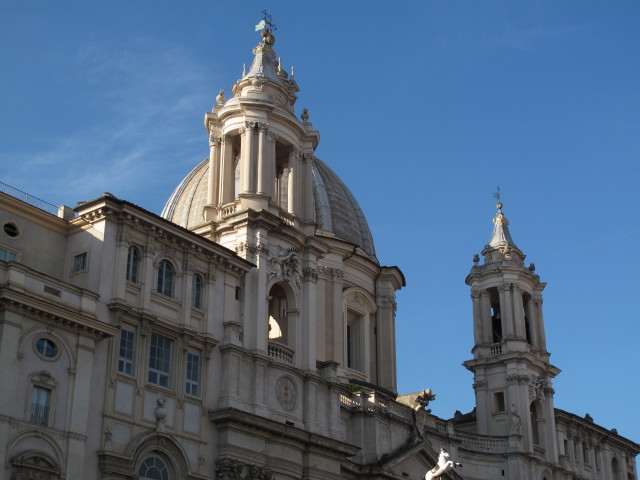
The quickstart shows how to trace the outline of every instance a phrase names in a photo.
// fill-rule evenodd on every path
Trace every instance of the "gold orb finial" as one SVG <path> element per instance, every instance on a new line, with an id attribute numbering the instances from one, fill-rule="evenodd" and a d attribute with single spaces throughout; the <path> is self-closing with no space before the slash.
<path id="1" fill-rule="evenodd" d="M 272 17 L 268 14 L 266 10 L 262 10 L 263 18 L 255 27 L 256 31 L 260 30 L 260 33 L 263 38 L 265 43 L 270 46 L 273 46 L 275 42 L 275 38 L 272 33 L 277 29 L 276 25 L 272 21 Z"/>

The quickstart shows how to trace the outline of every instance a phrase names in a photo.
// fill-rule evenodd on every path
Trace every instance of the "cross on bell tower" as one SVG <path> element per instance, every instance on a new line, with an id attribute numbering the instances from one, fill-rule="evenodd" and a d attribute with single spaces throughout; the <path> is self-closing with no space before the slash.
<path id="1" fill-rule="evenodd" d="M 535 272 L 535 265 L 524 266 L 525 256 L 512 239 L 509 229 L 509 223 L 502 210 L 503 206 L 497 193 L 497 212 L 493 220 L 494 226 L 490 241 L 482 250 L 483 264 L 478 255 L 474 256 L 474 264 L 465 282 L 471 287 L 474 335 L 473 359 L 464 362 L 465 367 L 474 373 L 474 383 L 478 434 L 509 436 L 511 447 L 527 453 L 542 455 L 549 461 L 556 462 L 558 457 L 556 442 L 554 438 L 555 426 L 552 379 L 561 371 L 549 363 L 549 355 L 547 351 L 542 306 L 542 291 L 546 285 Z"/>

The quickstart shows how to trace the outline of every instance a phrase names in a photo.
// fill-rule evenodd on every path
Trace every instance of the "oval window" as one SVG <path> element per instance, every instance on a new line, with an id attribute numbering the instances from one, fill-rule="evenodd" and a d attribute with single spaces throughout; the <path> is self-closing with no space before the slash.
<path id="1" fill-rule="evenodd" d="M 17 226 L 13 223 L 5 223 L 3 226 L 4 233 L 11 237 L 17 237 L 19 233 L 19 230 Z"/>
<path id="2" fill-rule="evenodd" d="M 58 348 L 56 344 L 50 340 L 46 338 L 40 338 L 36 343 L 36 348 L 38 352 L 45 357 L 52 358 L 56 356 L 58 352 Z"/>

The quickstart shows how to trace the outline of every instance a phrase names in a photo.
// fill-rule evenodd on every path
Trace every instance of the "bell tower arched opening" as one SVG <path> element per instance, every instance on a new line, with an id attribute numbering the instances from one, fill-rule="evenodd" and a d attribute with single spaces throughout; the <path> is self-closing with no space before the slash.
<path id="1" fill-rule="evenodd" d="M 293 365 L 295 360 L 296 340 L 296 334 L 297 330 L 296 321 L 297 316 L 291 307 L 294 303 L 290 287 L 284 283 L 280 282 L 273 285 L 270 289 L 267 297 L 268 305 L 268 321 L 267 325 L 268 351 L 269 356 L 281 362 Z"/>
<path id="2" fill-rule="evenodd" d="M 496 287 L 488 288 L 489 298 L 490 300 L 491 316 L 492 343 L 500 343 L 503 337 L 502 316 L 498 289 Z"/>

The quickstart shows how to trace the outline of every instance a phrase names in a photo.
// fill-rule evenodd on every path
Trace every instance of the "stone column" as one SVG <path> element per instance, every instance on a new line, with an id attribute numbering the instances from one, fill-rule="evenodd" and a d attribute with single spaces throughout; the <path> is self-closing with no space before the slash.
<path id="1" fill-rule="evenodd" d="M 18 379 L 19 366 L 22 355 L 19 356 L 19 350 L 21 331 L 26 322 L 20 314 L 6 309 L 3 314 L 2 333 L 0 336 L 0 364 L 3 370 L 3 382 L 0 382 L 0 411 L 7 414 L 13 411 L 18 381 L 24 382 L 24 379 Z M 21 283 L 20 288 L 24 285 L 24 276 L 19 275 L 18 279 L 10 272 L 12 283 L 14 288 Z M 2 448 L 0 454 L 4 455 L 6 449 Z M 31 348 L 30 344 L 22 347 Z"/>
<path id="2" fill-rule="evenodd" d="M 473 387 L 475 392 L 477 413 L 477 423 L 478 433 L 487 435 L 490 434 L 489 430 L 489 426 L 491 415 L 492 416 L 490 399 L 488 397 L 489 393 L 487 390 L 488 384 L 484 375 L 479 375 L 477 372 L 474 377 L 474 382 Z"/>
<path id="3" fill-rule="evenodd" d="M 266 140 L 264 156 L 264 160 L 266 163 L 265 174 L 266 172 L 264 188 L 264 193 L 272 199 L 275 199 L 274 189 L 275 191 L 276 165 L 276 141 L 277 137 L 273 133 L 269 132 L 266 135 Z"/>
<path id="4" fill-rule="evenodd" d="M 151 292 L 156 290 L 157 282 L 157 272 L 154 263 L 154 243 L 150 233 L 147 239 L 147 243 L 143 249 L 142 254 L 142 258 L 140 264 L 143 267 L 142 272 L 144 276 L 144 280 L 141 284 L 141 291 L 140 293 L 142 301 L 142 308 L 146 309 L 150 308 L 150 300 Z"/>
<path id="5" fill-rule="evenodd" d="M 219 186 L 218 184 L 220 164 L 220 148 L 221 138 L 210 133 L 209 140 L 210 152 L 208 178 L 208 189 L 207 204 L 214 206 L 218 205 L 219 191 Z"/>
<path id="6" fill-rule="evenodd" d="M 474 343 L 476 345 L 481 345 L 483 342 L 483 334 L 482 327 L 483 329 L 482 318 L 482 312 L 481 297 L 482 293 L 476 289 L 472 289 L 471 293 L 472 301 L 473 321 Z"/>
<path id="7" fill-rule="evenodd" d="M 290 171 L 288 181 L 288 212 L 298 216 L 299 210 L 297 205 L 299 192 L 298 191 L 298 181 L 300 170 L 298 160 L 298 150 L 292 146 L 289 149 L 289 154 L 288 163 Z"/>
<path id="8" fill-rule="evenodd" d="M 524 310 L 522 298 L 522 292 L 517 285 L 512 285 L 511 295 L 513 302 L 514 323 L 515 329 L 515 337 L 526 339 L 526 332 L 524 316 Z"/>
<path id="9" fill-rule="evenodd" d="M 250 193 L 255 193 L 255 188 L 253 178 L 255 167 L 254 156 L 255 144 L 254 133 L 256 122 L 246 122 L 246 128 L 241 130 L 242 139 L 241 160 L 241 193 L 245 194 Z"/>
<path id="10" fill-rule="evenodd" d="M 312 191 L 313 193 L 312 176 L 312 166 L 313 158 L 311 153 L 303 153 L 302 158 L 304 165 L 304 176 L 302 180 L 303 188 L 301 193 L 304 204 L 303 218 L 304 222 L 312 222 L 314 217 L 313 207 L 314 208 Z"/>
<path id="11" fill-rule="evenodd" d="M 300 334 L 297 335 L 296 352 L 300 351 L 300 354 L 296 353 L 296 366 L 305 370 L 316 371 L 316 345 L 315 341 L 316 331 L 316 285 L 318 273 L 315 267 L 315 261 L 310 261 L 306 259 L 305 266 L 302 271 L 302 280 L 301 293 L 299 296 L 300 316 L 306 320 L 298 326 Z"/>
<path id="12" fill-rule="evenodd" d="M 377 311 L 374 315 L 377 320 L 377 334 L 375 339 L 377 346 L 371 351 L 377 351 L 379 357 L 376 359 L 377 379 L 378 383 L 385 388 L 391 391 L 396 391 L 396 376 L 395 333 L 395 310 L 396 304 L 393 286 L 388 282 L 380 282 L 378 290 L 377 307 Z"/>
<path id="13" fill-rule="evenodd" d="M 526 319 L 528 319 L 531 338 L 531 343 L 534 347 L 539 348 L 540 344 L 538 328 L 533 309 L 533 299 L 527 296 L 528 300 L 525 305 L 524 303 L 523 309 L 523 313 Z"/>
<path id="14" fill-rule="evenodd" d="M 482 334 L 482 343 L 493 343 L 493 332 L 491 314 L 491 310 L 490 295 L 487 290 L 483 290 L 480 295 L 481 312 Z"/>
<path id="15" fill-rule="evenodd" d="M 188 256 L 185 260 L 183 267 L 184 271 L 184 277 L 182 295 L 182 318 L 181 323 L 188 325 L 191 323 L 192 289 L 193 276 L 195 272 L 195 269 L 194 265 L 188 262 Z"/>
<path id="16" fill-rule="evenodd" d="M 266 183 L 269 176 L 269 168 L 267 156 L 265 154 L 267 127 L 266 123 L 257 123 L 258 133 L 258 140 L 257 163 L 257 193 L 261 195 L 265 195 L 268 189 Z"/>
<path id="17" fill-rule="evenodd" d="M 87 435 L 88 418 L 90 413 L 93 413 L 91 401 L 91 384 L 95 344 L 93 340 L 78 334 L 77 356 L 74 375 L 70 377 L 72 388 L 70 392 L 71 401 L 69 407 L 69 411 L 74 413 L 68 417 L 68 429 L 78 435 L 69 439 L 66 470 L 67 478 L 85 478 L 88 472 L 83 472 L 83 467 L 86 456 L 86 443 L 78 437 Z"/>
<path id="18" fill-rule="evenodd" d="M 232 202 L 235 195 L 234 186 L 235 182 L 234 173 L 234 163 L 232 137 L 224 134 L 221 138 L 221 163 L 219 185 L 219 203 L 223 205 Z"/>
<path id="19" fill-rule="evenodd" d="M 114 297 L 120 299 L 125 299 L 126 283 L 126 274 L 129 244 L 127 236 L 124 234 L 125 226 L 123 223 L 119 223 L 118 227 L 118 231 L 116 251 L 116 259 L 115 274 L 117 281 L 115 282 L 114 293 Z M 143 279 L 140 277 L 142 273 L 142 258 L 138 258 L 138 283 Z"/>
<path id="20" fill-rule="evenodd" d="M 257 281 L 254 284 L 256 299 L 255 312 L 256 318 L 255 322 L 257 330 L 256 335 L 257 349 L 266 353 L 268 352 L 269 314 L 269 301 L 268 296 L 270 292 L 267 289 L 268 280 L 267 275 L 269 254 L 267 249 L 260 245 L 259 249 L 257 245 L 254 248 L 255 255 L 253 260 L 258 267 L 259 274 L 256 278 Z"/>
<path id="21" fill-rule="evenodd" d="M 543 302 L 542 297 L 534 299 L 535 310 L 535 314 L 532 321 L 538 334 L 539 343 L 538 348 L 541 350 L 546 351 L 546 336 L 545 331 L 543 314 L 543 310 L 542 306 Z"/>
<path id="22" fill-rule="evenodd" d="M 513 315 L 511 296 L 511 289 L 509 285 L 503 285 L 498 287 L 500 300 L 501 315 L 501 319 L 503 331 L 503 338 L 511 338 L 514 336 Z"/>
<path id="23" fill-rule="evenodd" d="M 344 287 L 344 273 L 342 269 L 331 269 L 332 281 L 332 297 L 333 301 L 331 304 L 333 308 L 331 314 L 331 325 L 332 331 L 331 340 L 333 343 L 332 349 L 333 355 L 329 358 L 341 365 L 346 365 L 346 359 L 344 355 L 346 342 L 345 335 L 346 330 L 343 293 Z"/>

